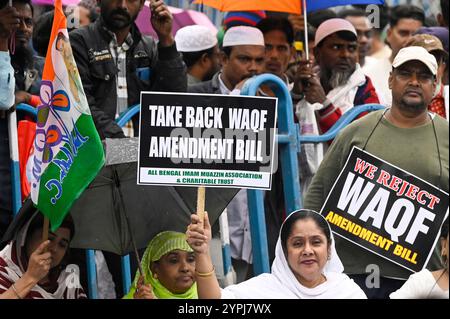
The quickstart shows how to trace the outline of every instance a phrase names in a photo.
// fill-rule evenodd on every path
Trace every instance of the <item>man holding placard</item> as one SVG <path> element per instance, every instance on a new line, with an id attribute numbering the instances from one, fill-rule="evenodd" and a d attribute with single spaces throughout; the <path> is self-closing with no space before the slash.
<path id="1" fill-rule="evenodd" d="M 306 195 L 304 207 L 321 211 L 322 215 L 327 218 L 336 234 L 336 248 L 347 272 L 359 284 L 369 298 L 388 298 L 389 293 L 399 288 L 411 273 L 426 267 L 432 271 L 438 268 L 439 257 L 437 244 L 440 227 L 448 213 L 448 161 L 449 145 L 448 141 L 449 125 L 441 118 L 427 112 L 427 106 L 431 100 L 436 86 L 437 61 L 425 49 L 418 47 L 409 47 L 401 50 L 394 60 L 389 82 L 393 97 L 393 104 L 390 109 L 374 112 L 348 126 L 335 140 L 324 159 Z"/>

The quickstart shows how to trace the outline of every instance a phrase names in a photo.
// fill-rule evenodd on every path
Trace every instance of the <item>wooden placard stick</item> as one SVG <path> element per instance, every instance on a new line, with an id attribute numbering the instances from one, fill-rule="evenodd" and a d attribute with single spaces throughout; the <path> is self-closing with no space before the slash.
<path id="1" fill-rule="evenodd" d="M 197 212 L 196 212 L 200 219 L 201 223 L 205 222 L 204 221 L 205 211 L 205 186 L 199 186 L 197 194 Z"/>

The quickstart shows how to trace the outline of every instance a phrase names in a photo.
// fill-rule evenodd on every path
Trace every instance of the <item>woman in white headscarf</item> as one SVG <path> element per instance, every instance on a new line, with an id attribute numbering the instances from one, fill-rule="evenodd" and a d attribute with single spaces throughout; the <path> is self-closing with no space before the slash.
<path id="1" fill-rule="evenodd" d="M 228 299 L 263 299 L 267 298 L 276 299 L 314 298 L 321 299 L 365 299 L 366 296 L 360 287 L 351 279 L 343 273 L 343 266 L 335 250 L 333 236 L 328 222 L 319 214 L 311 210 L 302 209 L 289 215 L 282 225 L 276 248 L 275 257 L 270 274 L 263 274 L 236 285 L 232 285 L 221 289 L 215 276 L 215 271 L 209 253 L 209 242 L 211 238 L 211 228 L 207 215 L 202 223 L 197 215 L 191 215 L 191 222 L 186 233 L 188 242 L 194 251 L 196 260 L 196 275 L 198 294 L 199 298 Z"/>

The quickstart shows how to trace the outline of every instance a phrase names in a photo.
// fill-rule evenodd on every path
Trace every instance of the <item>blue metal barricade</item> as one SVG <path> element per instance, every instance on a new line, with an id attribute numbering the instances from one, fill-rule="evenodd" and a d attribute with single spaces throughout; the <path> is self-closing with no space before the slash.
<path id="1" fill-rule="evenodd" d="M 301 135 L 298 137 L 300 143 L 317 143 L 326 142 L 331 140 L 335 138 L 338 133 L 346 126 L 350 123 L 362 113 L 366 112 L 370 112 L 382 109 L 384 109 L 384 106 L 377 104 L 367 104 L 352 108 L 341 116 L 339 120 L 323 135 Z"/>
<path id="2" fill-rule="evenodd" d="M 130 121 L 132 117 L 139 113 L 140 109 L 140 105 L 138 104 L 130 107 L 125 111 L 116 119 L 116 123 L 121 127 L 123 127 L 126 123 Z"/>
<path id="3" fill-rule="evenodd" d="M 87 269 L 88 291 L 88 292 L 90 299 L 97 299 L 98 297 L 97 280 L 97 275 L 95 259 L 95 251 L 90 249 L 88 249 L 87 251 L 86 249 Z"/>
<path id="4" fill-rule="evenodd" d="M 27 104 L 21 103 L 16 106 L 16 110 L 31 116 L 34 118 L 38 117 L 37 116 L 37 109 Z"/>

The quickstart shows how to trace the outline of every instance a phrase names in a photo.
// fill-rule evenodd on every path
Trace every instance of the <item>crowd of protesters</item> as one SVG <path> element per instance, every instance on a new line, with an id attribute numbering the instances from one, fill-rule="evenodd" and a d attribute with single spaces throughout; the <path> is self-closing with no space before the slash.
<path id="1" fill-rule="evenodd" d="M 96 129 L 101 139 L 138 136 L 139 117 L 135 116 L 125 127 L 119 127 L 115 120 L 130 106 L 139 104 L 142 91 L 182 92 L 231 95 L 239 94 L 244 81 L 256 75 L 270 73 L 280 78 L 289 90 L 294 107 L 292 111 L 303 135 L 317 135 L 325 133 L 350 109 L 369 103 L 385 105 L 385 110 L 362 114 L 329 143 L 303 145 L 299 158 L 300 180 L 305 209 L 290 213 L 285 209 L 281 167 L 274 173 L 271 191 L 265 193 L 264 203 L 271 273 L 253 277 L 250 227 L 246 189 L 239 191 L 227 208 L 232 262 L 236 276 L 235 285 L 220 288 L 209 252 L 211 238 L 215 235 L 207 216 L 202 221 L 194 214 L 185 234 L 170 232 L 159 233 L 149 244 L 131 290 L 125 298 L 143 299 L 172 298 L 448 298 L 448 218 L 444 223 L 442 234 L 425 269 L 411 276 L 411 272 L 332 233 L 330 226 L 319 212 L 354 146 L 359 147 L 449 193 L 449 159 L 448 26 L 449 0 L 440 0 L 441 12 L 428 18 L 423 9 L 412 5 L 380 6 L 376 27 L 365 5 L 338 7 L 308 14 L 309 60 L 304 51 L 304 21 L 302 16 L 269 12 L 231 12 L 226 15 L 217 35 L 207 27 L 196 25 L 183 27 L 173 34 L 173 16 L 163 0 L 150 1 L 151 23 L 158 39 L 142 33 L 135 22 L 144 5 L 145 0 L 82 0 L 76 8 L 66 8 L 66 15 L 77 17 L 69 32 L 70 42 Z M 12 7 L 4 0 L 0 0 L 0 239 L 13 221 L 8 127 L 7 116 L 21 102 L 37 108 L 44 64 L 53 18 L 51 8 L 37 10 L 30 0 L 12 0 Z M 70 217 L 42 244 L 36 234 L 41 231 L 37 212 L 24 228 L 5 239 L 5 245 L 0 246 L 0 298 L 86 298 L 85 278 L 81 278 L 81 285 L 66 286 L 69 244 L 76 230 Z M 122 297 L 120 256 L 104 252 L 118 299 Z M 380 286 L 368 288 L 366 268 L 370 263 L 380 266 Z M 258 94 L 264 96 L 272 95 L 269 90 L 261 89 Z M 29 121 L 25 116 L 19 116 L 19 120 Z"/>

